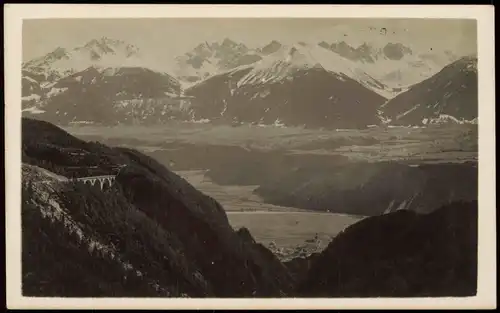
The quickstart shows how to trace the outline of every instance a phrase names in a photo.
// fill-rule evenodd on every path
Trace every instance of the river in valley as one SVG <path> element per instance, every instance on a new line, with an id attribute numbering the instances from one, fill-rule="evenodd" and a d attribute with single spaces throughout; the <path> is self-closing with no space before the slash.
<path id="1" fill-rule="evenodd" d="M 178 174 L 199 190 L 217 200 L 225 209 L 229 220 L 234 229 L 238 229 L 242 227 L 248 228 L 255 239 L 266 246 L 273 242 L 279 247 L 290 248 L 301 244 L 317 235 L 320 248 L 324 248 L 332 238 L 348 226 L 360 220 L 363 217 L 323 212 L 314 212 L 268 204 L 251 191 L 258 186 L 222 186 L 214 183 L 204 175 L 205 171 L 177 171 Z"/>

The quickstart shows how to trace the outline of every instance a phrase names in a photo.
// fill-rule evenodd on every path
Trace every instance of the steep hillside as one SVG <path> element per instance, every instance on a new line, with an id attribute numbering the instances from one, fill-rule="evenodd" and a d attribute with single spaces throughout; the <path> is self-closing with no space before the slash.
<path id="1" fill-rule="evenodd" d="M 383 105 L 381 110 L 384 116 L 391 124 L 398 125 L 418 125 L 439 124 L 448 122 L 455 123 L 477 123 L 478 111 L 478 94 L 477 61 L 477 57 L 464 57 L 445 67 L 439 72 L 433 76 L 413 86 L 408 90 L 398 95 Z"/>
<path id="2" fill-rule="evenodd" d="M 242 239 L 230 226 L 224 211 L 216 201 L 202 194 L 181 178 L 168 170 L 152 159 L 134 150 L 109 148 L 96 143 L 88 143 L 77 139 L 49 123 L 23 118 L 23 162 L 26 170 L 22 173 L 26 188 L 23 199 L 28 217 L 23 219 L 23 229 L 26 240 L 22 250 L 27 252 L 23 258 L 23 289 L 26 295 L 111 296 L 139 295 L 156 296 L 216 296 L 220 297 L 269 296 L 279 297 L 288 294 L 294 283 L 284 266 L 262 246 Z M 65 180 L 50 182 L 54 174 L 66 177 L 79 177 L 97 175 L 117 175 L 115 185 L 105 191 Z M 37 171 L 28 165 L 41 167 L 53 172 Z M 51 214 L 65 218 L 47 218 L 47 212 L 55 212 Z"/>
<path id="3" fill-rule="evenodd" d="M 103 191 L 93 189 L 86 186 L 57 180 L 39 167 L 23 164 L 23 200 L 22 213 L 23 247 L 22 252 L 23 284 L 22 288 L 24 296 L 111 297 L 139 296 L 152 297 L 210 296 L 213 292 L 210 286 L 201 275 L 196 275 L 196 268 L 183 257 L 181 245 L 174 236 L 128 203 L 118 189 Z"/>
<path id="4" fill-rule="evenodd" d="M 257 63 L 214 76 L 186 90 L 186 94 L 194 97 L 191 108 L 194 119 L 220 120 L 233 123 L 252 123 L 256 124 L 340 128 L 362 128 L 379 122 L 376 113 L 377 107 L 384 102 L 385 98 L 375 92 L 377 90 L 383 93 L 385 87 L 365 73 L 358 71 L 347 63 L 348 61 L 336 62 L 335 55 L 323 48 L 296 45 L 292 47 L 283 47 Z"/>
<path id="5" fill-rule="evenodd" d="M 477 247 L 478 211 L 477 202 L 457 202 L 444 206 L 430 214 L 419 215 L 409 211 L 401 211 L 389 214 L 365 219 L 349 227 L 336 237 L 322 253 L 313 257 L 311 268 L 297 289 L 299 295 L 309 297 L 460 297 L 477 295 Z"/>

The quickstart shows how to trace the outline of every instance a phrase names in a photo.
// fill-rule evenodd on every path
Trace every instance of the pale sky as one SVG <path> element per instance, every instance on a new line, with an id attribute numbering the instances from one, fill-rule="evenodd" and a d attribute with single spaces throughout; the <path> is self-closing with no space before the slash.
<path id="1" fill-rule="evenodd" d="M 476 20 L 440 19 L 355 19 L 283 18 L 270 18 L 264 19 L 244 18 L 164 18 L 77 19 L 65 19 L 23 20 L 23 62 L 42 55 L 60 47 L 72 49 L 93 39 L 105 36 L 110 38 L 123 40 L 159 57 L 170 58 L 183 54 L 202 42 L 206 41 L 211 42 L 228 38 L 245 44 L 250 47 L 262 46 L 274 39 L 283 43 L 322 41 L 333 42 L 345 39 L 340 33 L 354 34 L 348 30 L 369 26 L 387 29 L 387 34 L 416 45 L 449 49 L 458 54 L 476 53 Z"/>

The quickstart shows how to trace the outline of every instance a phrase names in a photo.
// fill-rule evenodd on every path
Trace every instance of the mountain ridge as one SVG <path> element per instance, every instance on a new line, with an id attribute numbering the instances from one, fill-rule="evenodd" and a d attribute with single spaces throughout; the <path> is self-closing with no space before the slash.
<path id="1" fill-rule="evenodd" d="M 123 41 L 105 37 L 90 41 L 76 48 L 70 49 L 59 47 L 44 56 L 23 62 L 23 68 L 29 69 L 35 72 L 40 72 L 52 63 L 59 64 L 60 69 L 49 71 L 45 75 L 56 74 L 69 74 L 87 67 L 92 63 L 106 63 L 106 56 L 115 55 L 116 60 L 107 60 L 117 66 L 125 64 L 146 67 L 159 71 L 167 71 L 174 75 L 187 86 L 206 78 L 230 69 L 257 62 L 281 48 L 284 44 L 272 39 L 269 43 L 251 47 L 227 37 L 223 40 L 210 42 L 203 42 L 173 59 L 173 63 L 166 60 L 154 60 L 150 54 L 146 54 L 136 46 Z M 418 49 L 400 37 L 395 38 L 388 35 L 382 36 L 375 31 L 366 29 L 336 30 L 326 39 L 315 42 L 309 39 L 306 45 L 319 46 L 334 52 L 345 60 L 353 61 L 363 70 L 383 83 L 395 88 L 404 88 L 432 75 L 448 63 L 455 61 L 458 57 L 449 50 L 441 49 L 428 50 Z M 61 62 L 72 58 L 73 54 L 79 56 L 77 62 Z M 411 70 L 421 71 L 416 77 Z M 357 35 L 361 36 L 359 40 L 353 40 Z M 379 60 L 381 65 L 374 66 Z M 374 35 L 381 40 L 374 40 Z M 301 41 L 294 43 L 301 45 Z"/>
<path id="2" fill-rule="evenodd" d="M 463 57 L 456 61 L 446 66 L 436 74 L 429 78 L 413 86 L 408 90 L 389 100 L 381 106 L 381 110 L 387 121 L 395 125 L 424 125 L 450 122 L 460 124 L 469 123 L 476 124 L 478 115 L 478 89 L 477 66 L 477 57 L 472 55 Z"/>
<path id="3" fill-rule="evenodd" d="M 386 100 L 373 90 L 383 86 L 364 73 L 357 72 L 351 67 L 328 63 L 323 53 L 330 55 L 328 51 L 318 47 L 316 53 L 312 54 L 307 46 L 297 45 L 290 47 L 284 46 L 260 61 L 253 64 L 240 67 L 224 73 L 213 76 L 185 90 L 185 94 L 193 97 L 190 109 L 194 119 L 223 120 L 229 123 L 251 123 L 255 124 L 316 127 L 355 128 L 377 123 L 376 108 Z M 367 109 L 362 115 L 354 113 L 358 108 Z M 315 108 L 311 110 L 308 104 L 314 104 Z"/>
<path id="4" fill-rule="evenodd" d="M 365 42 L 354 48 L 342 38 L 338 43 L 309 43 L 283 44 L 275 40 L 262 47 L 252 48 L 227 38 L 220 42 L 202 43 L 186 54 L 177 58 L 177 62 L 190 67 L 197 62 L 200 70 L 209 63 L 212 68 L 205 68 L 205 74 L 186 84 L 185 77 L 174 71 L 168 74 L 154 69 L 153 63 L 143 58 L 140 49 L 123 41 L 102 37 L 71 50 L 59 47 L 45 56 L 23 63 L 22 100 L 23 114 L 60 123 L 103 122 L 96 110 L 94 115 L 86 113 L 86 106 L 97 107 L 108 115 L 104 122 L 123 123 L 164 122 L 174 118 L 186 121 L 224 119 L 228 123 L 249 123 L 280 126 L 336 127 L 328 113 L 323 115 L 324 121 L 296 120 L 291 116 L 281 116 L 285 106 L 289 106 L 286 94 L 292 92 L 287 89 L 309 88 L 310 100 L 299 94 L 304 107 L 310 102 L 320 102 L 318 115 L 341 98 L 345 98 L 342 88 L 351 90 L 358 97 L 378 105 L 385 103 L 374 114 L 372 109 L 357 121 L 351 116 L 349 121 L 339 127 L 364 127 L 383 124 L 397 120 L 395 114 L 383 113 L 396 102 L 389 101 L 415 87 L 395 88 L 385 84 L 380 75 L 373 75 L 373 69 L 369 68 L 382 53 L 384 61 L 396 64 L 400 56 L 405 63 L 407 57 L 417 57 L 421 61 L 422 53 L 400 43 L 389 42 L 373 48 Z M 92 71 L 100 73 L 93 76 L 114 77 L 113 81 L 122 81 L 120 91 L 113 86 L 114 95 L 101 88 L 99 92 L 94 85 L 81 81 L 82 85 L 66 83 L 73 77 L 87 75 Z M 438 116 L 426 117 L 430 124 L 455 123 L 478 123 L 472 111 L 465 121 L 452 111 Z M 230 102 L 236 99 L 243 103 L 259 101 L 264 103 L 256 106 L 256 112 L 248 112 L 247 117 L 232 111 Z M 322 87 L 320 92 L 315 92 L 311 85 L 311 80 L 303 77 L 293 81 L 297 77 L 308 75 L 308 71 L 314 74 L 317 85 L 331 84 L 329 91 Z M 369 96 L 361 87 L 343 87 L 342 80 L 358 83 L 388 100 L 383 102 L 379 96 Z M 175 99 L 195 94 L 204 98 L 184 101 Z M 424 75 L 425 69 L 411 68 L 410 72 Z M 209 85 L 215 89 L 214 95 L 203 91 Z M 397 80 L 402 74 L 396 71 L 390 74 Z M 131 73 L 130 68 L 136 68 L 136 72 L 143 71 L 142 75 Z M 411 116 L 410 108 L 400 114 Z M 150 94 L 148 103 L 144 103 L 145 94 Z M 256 59 L 245 59 L 249 55 L 256 55 Z M 195 106 L 179 104 L 193 102 Z M 71 62 L 74 55 L 80 56 Z M 272 98 L 275 104 L 267 103 Z M 357 53 L 362 59 L 356 59 Z"/>

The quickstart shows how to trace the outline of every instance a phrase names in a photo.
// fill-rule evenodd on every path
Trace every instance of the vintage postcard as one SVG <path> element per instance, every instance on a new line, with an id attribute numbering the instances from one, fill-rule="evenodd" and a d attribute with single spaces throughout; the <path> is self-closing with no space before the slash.
<path id="1" fill-rule="evenodd" d="M 426 6 L 160 5 L 28 5 L 6 5 L 5 33 L 6 79 L 6 174 L 7 299 L 9 308 L 119 308 L 123 309 L 176 308 L 294 308 L 492 308 L 496 306 L 494 87 L 494 27 L 492 6 Z"/>

